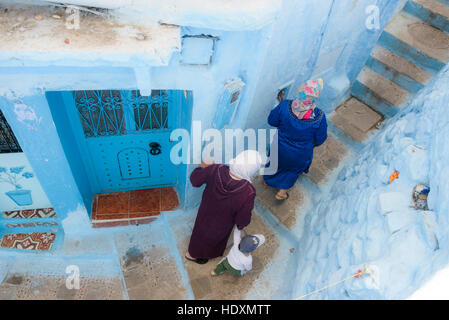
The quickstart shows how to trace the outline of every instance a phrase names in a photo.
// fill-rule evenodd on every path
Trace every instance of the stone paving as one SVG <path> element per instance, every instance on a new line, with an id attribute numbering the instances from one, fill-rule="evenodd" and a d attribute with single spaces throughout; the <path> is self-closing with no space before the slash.
<path id="1" fill-rule="evenodd" d="M 285 298 L 288 291 L 281 287 L 286 286 L 279 280 L 274 282 L 271 273 L 277 274 L 279 269 L 295 269 L 287 267 L 295 262 L 295 247 L 277 234 L 255 211 L 251 223 L 245 230 L 249 233 L 262 233 L 266 238 L 266 243 L 253 254 L 253 270 L 241 278 L 227 273 L 217 277 L 210 276 L 210 272 L 221 258 L 212 259 L 204 266 L 189 261 L 184 258 L 197 210 L 181 211 L 171 218 L 169 213 L 164 213 L 165 217 L 148 225 L 121 227 L 114 228 L 114 232 L 102 232 L 97 229 L 89 235 L 80 236 L 79 240 L 68 237 L 66 243 L 59 252 L 24 262 L 31 255 L 15 256 L 14 262 L 7 266 L 0 266 L 7 270 L 0 286 L 0 299 L 48 300 L 117 299 L 145 300 L 150 299 L 166 300 L 203 299 L 244 299 L 250 293 L 259 299 L 269 299 L 272 292 L 279 290 L 281 297 Z M 80 265 L 80 289 L 67 289 L 66 284 L 67 275 L 65 273 L 67 265 Z M 274 256 L 279 253 L 286 257 L 284 261 L 274 261 Z M 232 245 L 232 234 L 227 251 Z M 101 276 L 103 271 L 108 276 Z M 107 265 L 112 268 L 106 270 Z"/>
<path id="2" fill-rule="evenodd" d="M 251 223 L 245 230 L 248 233 L 256 233 L 263 234 L 266 239 L 265 244 L 256 250 L 253 256 L 253 270 L 242 277 L 235 276 L 228 273 L 214 277 L 210 275 L 210 271 L 218 264 L 221 258 L 212 259 L 207 263 L 203 265 L 199 265 L 184 258 L 189 242 L 191 229 L 193 226 L 195 215 L 189 215 L 183 223 L 176 220 L 177 223 L 170 223 L 176 240 L 179 251 L 182 256 L 183 263 L 188 275 L 193 293 L 195 299 L 244 299 L 246 295 L 252 287 L 254 282 L 259 276 L 272 259 L 279 246 L 279 239 L 274 230 L 265 223 L 257 213 L 253 212 Z M 225 255 L 232 245 L 232 235 L 231 235 Z"/>
<path id="3" fill-rule="evenodd" d="M 331 113 L 330 118 L 334 125 L 343 131 L 346 135 L 350 136 L 353 140 L 362 142 L 368 137 L 368 133 L 379 126 L 383 119 L 382 115 L 378 113 L 362 102 L 353 97 L 352 97 L 338 107 L 337 107 L 335 111 Z"/>
<path id="4" fill-rule="evenodd" d="M 255 179 L 254 184 L 257 193 L 257 197 L 266 208 L 274 215 L 278 218 L 281 223 L 291 230 L 293 230 L 299 217 L 297 213 L 298 207 L 300 207 L 304 199 L 303 200 L 304 195 L 301 191 L 301 186 L 297 183 L 294 187 L 289 190 L 289 197 L 288 201 L 280 201 L 275 198 L 275 194 L 276 194 L 278 190 L 269 186 L 265 185 L 263 182 L 263 178 L 260 176 Z"/>
<path id="5" fill-rule="evenodd" d="M 125 290 L 119 277 L 111 278 L 80 278 L 80 286 L 79 290 L 70 290 L 66 288 L 66 277 L 30 277 L 20 274 L 8 274 L 4 281 L 0 286 L 0 300 L 117 300 L 125 298 Z"/>
<path id="6" fill-rule="evenodd" d="M 120 262 L 129 298 L 131 300 L 154 299 L 172 300 L 187 299 L 187 293 L 173 256 L 170 255 L 170 249 L 163 243 L 152 244 L 144 246 L 138 241 L 133 241 L 133 233 L 125 233 L 116 238 L 116 242 L 118 242 Z M 124 242 L 127 246 L 121 246 Z"/>
<path id="7" fill-rule="evenodd" d="M 322 185 L 327 182 L 326 178 L 330 172 L 337 168 L 341 159 L 345 157 L 347 153 L 347 148 L 342 143 L 337 140 L 330 134 L 327 139 L 321 146 L 315 148 L 314 153 L 314 157 L 311 165 L 309 169 L 309 173 L 304 175 L 318 185 Z"/>

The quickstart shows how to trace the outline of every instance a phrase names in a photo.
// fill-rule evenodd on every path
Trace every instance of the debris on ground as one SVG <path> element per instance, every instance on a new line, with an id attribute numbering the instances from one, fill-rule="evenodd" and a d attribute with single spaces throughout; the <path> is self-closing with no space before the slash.
<path id="1" fill-rule="evenodd" d="M 390 176 L 389 179 L 389 183 L 390 183 L 399 177 L 399 173 L 398 171 L 394 171 Z"/>
<path id="2" fill-rule="evenodd" d="M 414 187 L 413 192 L 413 207 L 418 210 L 426 210 L 428 209 L 427 200 L 428 195 L 430 191 L 430 188 L 425 185 L 421 184 L 419 184 Z"/>

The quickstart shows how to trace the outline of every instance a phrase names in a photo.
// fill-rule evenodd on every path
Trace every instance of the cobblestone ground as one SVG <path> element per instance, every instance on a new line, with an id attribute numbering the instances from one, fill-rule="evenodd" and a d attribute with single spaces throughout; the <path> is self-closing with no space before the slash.
<path id="1" fill-rule="evenodd" d="M 126 298 L 125 291 L 123 287 L 120 277 L 108 278 L 80 278 L 79 285 L 79 289 L 68 289 L 66 285 L 66 278 L 58 277 L 30 277 L 25 275 L 12 273 L 8 275 L 0 286 L 0 299 L 3 300 L 104 300 L 114 300 Z"/>

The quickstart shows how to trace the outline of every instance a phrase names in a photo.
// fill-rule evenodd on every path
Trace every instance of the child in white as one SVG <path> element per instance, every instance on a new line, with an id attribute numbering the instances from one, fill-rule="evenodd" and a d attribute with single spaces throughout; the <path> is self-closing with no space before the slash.
<path id="1" fill-rule="evenodd" d="M 252 258 L 251 254 L 253 251 L 264 243 L 265 239 L 263 235 L 248 235 L 241 239 L 241 232 L 235 225 L 234 230 L 234 243 L 231 249 L 226 257 L 222 259 L 216 267 L 211 273 L 213 275 L 219 275 L 226 271 L 228 271 L 233 274 L 241 276 L 246 272 L 252 269 Z"/>

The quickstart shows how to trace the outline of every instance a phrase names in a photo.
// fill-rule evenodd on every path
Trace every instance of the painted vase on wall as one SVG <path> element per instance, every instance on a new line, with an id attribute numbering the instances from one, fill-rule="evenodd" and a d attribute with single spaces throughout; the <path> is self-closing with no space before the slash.
<path id="1" fill-rule="evenodd" d="M 0 167 L 0 183 L 2 182 L 7 183 L 15 187 L 15 189 L 4 193 L 19 206 L 25 206 L 32 205 L 33 201 L 31 195 L 31 190 L 22 189 L 22 186 L 18 183 L 23 179 L 29 179 L 35 176 L 30 172 L 23 172 L 25 167 L 13 167 L 8 169 L 4 167 Z"/>
<path id="2" fill-rule="evenodd" d="M 18 190 L 10 191 L 5 193 L 6 195 L 18 205 L 21 206 L 25 206 L 32 205 L 32 203 L 31 190 L 26 190 L 20 189 Z"/>

